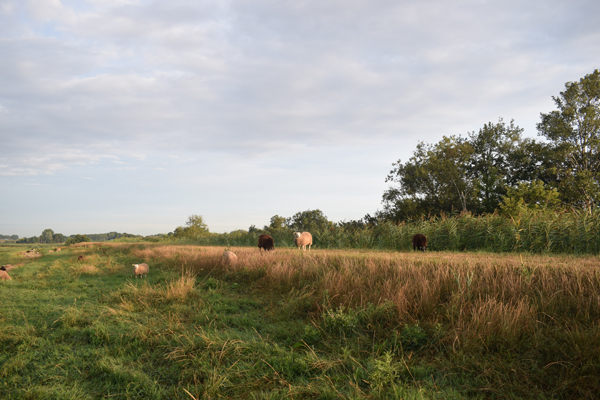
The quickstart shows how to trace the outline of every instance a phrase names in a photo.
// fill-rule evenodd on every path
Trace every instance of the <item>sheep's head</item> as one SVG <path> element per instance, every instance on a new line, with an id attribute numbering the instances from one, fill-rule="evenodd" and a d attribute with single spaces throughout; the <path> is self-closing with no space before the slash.
<path id="1" fill-rule="evenodd" d="M 298 238 L 302 235 L 301 234 L 300 232 L 295 232 L 294 233 L 293 232 L 294 238 Z"/>
<path id="2" fill-rule="evenodd" d="M 134 267 L 134 271 L 135 269 L 136 271 L 139 266 L 139 264 L 132 264 L 132 266 Z"/>

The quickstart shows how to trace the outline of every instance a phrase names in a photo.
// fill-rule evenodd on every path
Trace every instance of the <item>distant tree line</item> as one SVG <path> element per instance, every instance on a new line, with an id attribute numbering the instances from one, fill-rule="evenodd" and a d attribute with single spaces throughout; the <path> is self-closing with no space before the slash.
<path id="1" fill-rule="evenodd" d="M 19 239 L 19 236 L 17 235 L 4 235 L 0 234 L 0 240 L 13 240 L 15 241 Z"/>
<path id="2" fill-rule="evenodd" d="M 142 239 L 143 236 L 125 233 L 112 232 L 99 234 L 77 234 L 68 236 L 68 237 L 60 233 L 56 233 L 51 229 L 45 229 L 40 236 L 26 237 L 17 240 L 16 243 L 20 243 L 35 244 L 39 243 L 43 244 L 48 243 L 65 243 L 65 245 L 69 245 L 81 242 L 101 241 L 105 241 L 123 238 L 135 238 Z"/>
<path id="3" fill-rule="evenodd" d="M 396 161 L 386 180 L 393 184 L 383 195 L 383 210 L 377 213 L 375 218 L 398 222 L 427 216 L 469 212 L 477 215 L 496 212 L 513 215 L 528 209 L 575 209 L 590 212 L 599 207 L 600 197 L 600 72 L 597 70 L 576 82 L 568 82 L 559 96 L 553 97 L 557 110 L 541 114 L 541 120 L 537 125 L 538 135 L 546 139 L 542 142 L 522 137 L 523 130 L 511 122 L 507 123 L 501 119 L 496 123 L 485 124 L 477 133 L 473 132 L 465 136 L 445 136 L 436 144 L 420 142 L 409 161 Z"/>

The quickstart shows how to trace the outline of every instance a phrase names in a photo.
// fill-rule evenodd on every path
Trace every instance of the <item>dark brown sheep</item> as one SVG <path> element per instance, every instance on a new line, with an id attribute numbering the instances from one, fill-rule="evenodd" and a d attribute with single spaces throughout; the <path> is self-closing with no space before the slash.
<path id="1" fill-rule="evenodd" d="M 84 256 L 83 255 L 79 255 L 78 258 L 79 261 L 84 260 Z"/>
<path id="2" fill-rule="evenodd" d="M 267 251 L 274 250 L 274 242 L 273 238 L 269 235 L 265 234 L 263 234 L 259 236 L 258 242 L 258 246 L 259 250 L 263 249 Z"/>
<path id="3" fill-rule="evenodd" d="M 413 237 L 412 241 L 413 245 L 413 250 L 419 250 L 424 252 L 427 248 L 427 239 L 425 235 L 421 234 L 415 234 Z"/>

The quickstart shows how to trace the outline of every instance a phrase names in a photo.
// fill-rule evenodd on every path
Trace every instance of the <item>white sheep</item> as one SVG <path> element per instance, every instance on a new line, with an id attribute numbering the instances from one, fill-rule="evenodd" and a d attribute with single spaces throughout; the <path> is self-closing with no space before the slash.
<path id="1" fill-rule="evenodd" d="M 224 264 L 228 264 L 235 265 L 237 262 L 237 255 L 231 251 L 225 251 L 223 255 L 223 262 Z"/>
<path id="2" fill-rule="evenodd" d="M 134 277 L 138 277 L 142 278 L 147 275 L 149 271 L 149 266 L 145 263 L 141 263 L 143 264 L 131 264 L 134 268 Z"/>
<path id="3" fill-rule="evenodd" d="M 11 280 L 11 278 L 8 274 L 3 266 L 0 270 L 0 280 Z"/>
<path id="4" fill-rule="evenodd" d="M 293 233 L 294 237 L 294 242 L 295 244 L 298 248 L 302 247 L 303 252 L 304 251 L 306 250 L 306 246 L 308 246 L 309 252 L 312 244 L 312 235 L 308 232 L 295 232 Z"/>

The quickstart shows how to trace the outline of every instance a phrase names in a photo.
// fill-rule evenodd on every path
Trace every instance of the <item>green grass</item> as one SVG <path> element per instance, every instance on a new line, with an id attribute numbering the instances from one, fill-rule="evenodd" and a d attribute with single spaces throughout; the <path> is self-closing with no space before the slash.
<path id="1" fill-rule="evenodd" d="M 233 248 L 240 260 L 235 267 L 221 264 L 222 248 L 144 244 L 97 245 L 81 244 L 53 254 L 42 247 L 39 258 L 25 258 L 22 246 L 0 247 L 0 263 L 23 264 L 9 271 L 12 281 L 0 281 L 0 399 L 329 399 L 594 398 L 600 391 L 600 296 L 600 276 L 597 258 L 441 253 L 397 253 L 354 251 L 314 251 L 310 253 L 286 250 L 260 255 L 256 249 Z M 151 271 L 147 279 L 133 279 L 131 263 L 148 262 Z"/>

